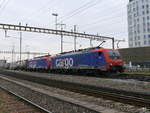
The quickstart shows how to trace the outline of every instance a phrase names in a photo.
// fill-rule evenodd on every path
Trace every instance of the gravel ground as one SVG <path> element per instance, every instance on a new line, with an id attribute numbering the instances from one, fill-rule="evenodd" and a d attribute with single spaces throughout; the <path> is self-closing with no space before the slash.
<path id="1" fill-rule="evenodd" d="M 19 95 L 23 96 L 23 97 L 28 99 L 33 102 L 45 108 L 53 113 L 98 113 L 97 111 L 89 110 L 91 109 L 85 108 L 83 107 L 84 105 L 81 107 L 82 106 L 78 105 L 72 104 L 72 102 L 68 102 L 65 100 L 61 100 L 61 95 L 57 94 L 50 94 L 52 93 L 45 90 L 40 89 L 37 87 L 30 86 L 26 84 L 25 83 L 23 87 L 22 85 L 24 84 L 20 83 L 16 83 L 18 84 L 2 79 L 0 79 L 0 86 L 2 86 L 18 94 Z M 100 111 L 99 113 L 102 113 Z M 67 99 L 66 97 L 65 99 Z M 105 111 L 104 113 L 106 113 Z"/>
<path id="2" fill-rule="evenodd" d="M 23 72 L 18 72 L 20 73 L 26 74 L 34 76 L 47 77 L 45 78 L 51 79 L 65 81 L 67 81 L 75 83 L 79 83 L 84 84 L 97 86 L 104 87 L 113 88 L 127 91 L 138 92 L 146 94 L 150 94 L 150 82 L 139 81 L 130 79 L 129 80 L 113 79 L 98 78 L 94 77 L 78 76 L 67 75 L 63 75 L 43 73 Z M 15 71 L 17 72 L 19 71 Z"/>
<path id="3" fill-rule="evenodd" d="M 26 103 L 25 103 L 22 101 L 21 101 L 17 98 L 16 97 L 9 94 L 4 91 L 5 90 L 0 89 L 0 113 L 43 113 L 41 112 L 40 112 L 31 106 Z"/>
<path id="4" fill-rule="evenodd" d="M 93 105 L 105 107 L 103 109 L 107 110 L 110 112 L 105 112 L 108 113 L 113 113 L 113 112 L 115 109 L 115 112 L 114 113 L 123 113 L 123 112 L 126 113 L 150 113 L 150 111 L 148 109 L 144 108 L 135 107 L 133 106 L 120 103 L 117 103 L 109 100 L 105 100 L 101 98 L 97 98 L 90 96 L 82 95 L 80 94 L 67 91 L 58 89 L 56 88 L 49 87 L 47 86 L 41 85 L 34 83 L 28 82 L 23 80 L 19 80 L 22 83 L 24 83 L 35 87 L 38 88 L 45 90 L 49 92 L 54 92 L 52 93 L 63 95 L 63 96 L 73 98 L 75 100 L 83 101 L 87 103 L 90 103 L 90 105 Z M 17 80 L 17 79 L 12 78 L 14 79 L 12 80 Z M 106 113 L 104 112 L 104 111 L 102 113 Z"/>

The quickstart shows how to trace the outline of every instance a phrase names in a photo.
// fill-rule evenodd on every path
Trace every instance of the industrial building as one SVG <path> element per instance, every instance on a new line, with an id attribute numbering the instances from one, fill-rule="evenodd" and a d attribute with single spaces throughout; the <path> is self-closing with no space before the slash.
<path id="1" fill-rule="evenodd" d="M 138 47 L 136 48 L 131 48 L 119 49 L 119 51 L 126 64 L 129 64 L 129 62 L 132 62 L 133 65 L 139 65 L 145 67 L 143 66 L 150 67 L 150 47 Z"/>

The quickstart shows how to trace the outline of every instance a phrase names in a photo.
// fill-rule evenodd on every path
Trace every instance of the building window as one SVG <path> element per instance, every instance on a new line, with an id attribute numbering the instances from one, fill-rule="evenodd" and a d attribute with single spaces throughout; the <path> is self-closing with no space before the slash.
<path id="1" fill-rule="evenodd" d="M 144 35 L 144 39 L 146 39 L 146 35 Z"/>
<path id="2" fill-rule="evenodd" d="M 146 31 L 146 29 L 144 27 L 143 30 L 144 34 Z"/>
<path id="3" fill-rule="evenodd" d="M 149 14 L 149 11 L 147 9 L 146 13 Z"/>
<path id="4" fill-rule="evenodd" d="M 143 23 L 143 27 L 147 26 L 146 25 L 144 21 Z"/>
<path id="5" fill-rule="evenodd" d="M 137 42 L 135 42 L 135 46 L 137 46 Z"/>
<path id="6" fill-rule="evenodd" d="M 142 14 L 145 15 L 145 11 L 143 11 Z"/>
<path id="7" fill-rule="evenodd" d="M 133 41 L 133 39 L 131 38 L 128 39 L 131 41 Z"/>
<path id="8" fill-rule="evenodd" d="M 149 8 L 149 5 L 147 3 L 146 8 Z"/>
<path id="9" fill-rule="evenodd" d="M 147 16 L 147 20 L 149 20 L 149 16 Z"/>
<path id="10" fill-rule="evenodd" d="M 139 12 L 137 10 L 137 16 L 139 16 Z"/>
<path id="11" fill-rule="evenodd" d="M 148 38 L 150 38 L 150 34 L 149 33 Z"/>
<path id="12" fill-rule="evenodd" d="M 150 45 L 150 41 L 149 39 L 149 43 Z"/>
<path id="13" fill-rule="evenodd" d="M 144 9 L 144 5 L 142 5 L 143 10 Z"/>
<path id="14" fill-rule="evenodd" d="M 145 17 L 143 17 L 143 22 L 145 22 Z"/>
<path id="15" fill-rule="evenodd" d="M 136 9 L 138 12 L 139 8 L 138 5 L 137 5 Z"/>
<path id="16" fill-rule="evenodd" d="M 134 17 L 136 17 L 136 13 L 135 12 Z"/>
<path id="17" fill-rule="evenodd" d="M 150 28 L 148 28 L 147 31 L 150 32 Z"/>
<path id="18" fill-rule="evenodd" d="M 138 45 L 141 46 L 141 43 L 139 42 L 138 41 Z"/>
<path id="19" fill-rule="evenodd" d="M 149 21 L 147 24 L 148 27 L 150 25 Z"/>
<path id="20" fill-rule="evenodd" d="M 137 39 L 135 35 L 135 41 Z"/>
<path id="21" fill-rule="evenodd" d="M 140 40 L 140 36 L 138 36 L 138 40 Z"/>
<path id="22" fill-rule="evenodd" d="M 144 42 L 144 45 L 148 44 L 147 43 L 146 39 Z"/>
<path id="23" fill-rule="evenodd" d="M 134 32 L 136 36 L 136 31 L 134 31 Z"/>

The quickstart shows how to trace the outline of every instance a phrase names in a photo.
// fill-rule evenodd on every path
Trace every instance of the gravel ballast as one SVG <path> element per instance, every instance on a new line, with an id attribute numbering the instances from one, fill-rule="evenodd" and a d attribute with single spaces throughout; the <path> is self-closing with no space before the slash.
<path id="1" fill-rule="evenodd" d="M 30 106 L 32 105 L 21 100 L 15 96 L 10 94 L 11 93 L 6 92 L 5 90 L 0 88 L 0 113 L 43 113 L 43 112 L 36 109 L 35 106 Z"/>
<path id="2" fill-rule="evenodd" d="M 109 79 L 93 77 L 80 76 L 66 75 L 51 74 L 47 73 L 43 73 L 27 72 L 22 72 L 14 71 L 17 73 L 26 74 L 31 76 L 35 76 L 42 77 L 54 80 L 67 81 L 67 82 L 78 83 L 88 85 L 96 86 L 101 87 L 105 87 L 117 89 L 126 91 L 135 92 L 139 93 L 150 94 L 150 82 L 139 81 L 130 79 L 129 80 L 113 79 Z"/>
<path id="3" fill-rule="evenodd" d="M 16 82 L 17 83 L 11 82 L 13 81 L 6 78 L 2 77 L 1 76 L 0 82 L 0 86 L 12 91 L 24 97 L 41 106 L 49 110 L 53 113 L 121 113 L 110 109 L 104 109 L 104 107 L 93 105 L 86 102 L 82 102 L 77 100 L 75 100 L 72 98 L 65 97 L 58 94 L 35 87 L 28 85 L 26 85 L 22 83 Z M 90 109 L 91 108 L 93 109 Z"/>
<path id="4" fill-rule="evenodd" d="M 69 101 L 81 103 L 79 104 L 84 105 L 91 107 L 95 107 L 96 108 L 97 106 L 97 110 L 101 111 L 103 113 L 124 113 L 122 112 L 131 113 L 149 113 L 147 109 L 145 108 L 140 108 L 124 104 L 120 103 L 117 103 L 112 101 L 106 100 L 99 98 L 92 97 L 90 96 L 82 95 L 80 94 L 67 91 L 58 89 L 56 88 L 52 88 L 47 86 L 41 85 L 34 83 L 28 82 L 23 80 L 19 80 L 22 83 L 26 84 L 30 85 L 29 84 L 36 89 L 40 88 L 40 91 L 44 92 L 42 91 L 46 90 L 48 95 L 51 92 L 53 92 L 53 96 L 54 95 L 59 97 L 61 94 L 66 101 L 67 97 L 69 97 Z M 2 83 L 5 81 L 3 79 L 3 82 L 1 82 L 1 79 L 0 81 L 0 85 Z M 14 79 L 12 80 L 17 80 L 17 79 L 12 78 Z M 71 113 L 75 113 L 73 112 L 68 112 Z M 8 85 L 6 84 L 3 85 L 7 85 L 8 88 Z M 22 92 L 24 93 L 23 90 Z M 69 108 L 70 109 L 67 105 L 68 108 L 67 109 Z M 78 112 L 81 113 L 83 112 Z M 84 112 L 87 113 L 89 112 Z M 53 101 L 55 101 L 54 99 Z M 63 104 L 65 104 L 64 102 Z M 41 90 L 42 89 L 44 90 Z"/>

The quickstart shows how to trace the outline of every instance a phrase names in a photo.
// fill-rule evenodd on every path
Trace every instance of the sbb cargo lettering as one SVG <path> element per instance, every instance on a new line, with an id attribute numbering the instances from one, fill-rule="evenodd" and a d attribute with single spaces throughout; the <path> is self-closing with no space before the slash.
<path id="1" fill-rule="evenodd" d="M 56 62 L 56 67 L 72 67 L 73 65 L 73 59 L 71 58 L 67 58 L 63 59 L 57 59 Z"/>

